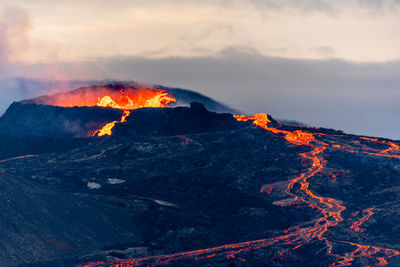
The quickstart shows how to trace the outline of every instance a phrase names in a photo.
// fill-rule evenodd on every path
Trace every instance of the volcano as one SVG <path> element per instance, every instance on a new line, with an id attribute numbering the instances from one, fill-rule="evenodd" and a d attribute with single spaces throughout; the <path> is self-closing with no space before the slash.
<path id="1" fill-rule="evenodd" d="M 0 266 L 289 266 L 400 266 L 400 218 L 398 214 L 400 190 L 400 141 L 353 135 L 338 130 L 281 124 L 265 113 L 246 116 L 211 99 L 193 92 L 159 86 L 147 87 L 137 85 L 112 84 L 79 88 L 73 91 L 13 103 L 0 119 L 0 132 L 2 149 L 0 162 L 1 232 Z"/>

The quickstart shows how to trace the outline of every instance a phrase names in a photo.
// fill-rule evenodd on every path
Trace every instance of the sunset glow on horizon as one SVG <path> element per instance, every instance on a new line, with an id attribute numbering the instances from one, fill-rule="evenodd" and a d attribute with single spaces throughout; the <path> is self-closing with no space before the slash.
<path id="1" fill-rule="evenodd" d="M 140 1 L 80 1 L 56 2 L 45 0 L 32 1 L 18 0 L 11 3 L 0 2 L 0 11 L 3 15 L 1 20 L 0 37 L 6 42 L 1 46 L 3 60 L 6 47 L 9 59 L 21 62 L 31 62 L 79 61 L 102 57 L 137 56 L 153 58 L 174 57 L 193 57 L 216 56 L 224 49 L 233 48 L 254 52 L 266 56 L 290 58 L 319 59 L 335 58 L 358 62 L 379 62 L 399 59 L 400 35 L 396 34 L 400 20 L 400 9 L 397 1 L 289 1 L 264 1 L 250 0 L 228 1 Z M 23 40 L 23 46 L 14 44 L 16 40 Z"/>

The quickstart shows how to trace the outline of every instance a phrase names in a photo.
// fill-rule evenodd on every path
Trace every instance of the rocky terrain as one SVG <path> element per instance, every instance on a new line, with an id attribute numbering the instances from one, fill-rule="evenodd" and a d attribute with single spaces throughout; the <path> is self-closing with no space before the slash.
<path id="1" fill-rule="evenodd" d="M 60 129 L 53 118 L 87 118 L 83 126 L 94 120 L 112 120 L 121 115 L 121 110 L 101 107 L 59 107 L 29 103 L 15 103 L 0 120 L 2 136 L 13 136 L 17 141 L 3 142 L 3 158 L 0 162 L 0 184 L 1 214 L 0 266 L 145 266 L 149 265 L 194 266 L 347 266 L 400 265 L 400 218 L 398 211 L 400 204 L 400 142 L 356 136 L 336 130 L 282 125 L 266 115 L 257 117 L 235 117 L 227 113 L 221 114 L 209 111 L 201 103 L 192 103 L 190 107 L 148 108 L 133 110 L 125 123 L 118 123 L 111 136 L 77 138 Z M 17 151 L 9 147 L 20 140 L 37 140 L 37 147 L 24 145 Z M 10 114 L 19 114 L 19 119 L 13 123 Z"/>

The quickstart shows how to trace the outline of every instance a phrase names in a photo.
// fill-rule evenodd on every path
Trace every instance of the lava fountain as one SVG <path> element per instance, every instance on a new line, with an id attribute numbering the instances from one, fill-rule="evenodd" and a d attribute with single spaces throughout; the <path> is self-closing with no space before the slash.
<path id="1" fill-rule="evenodd" d="M 100 129 L 93 132 L 91 136 L 98 136 L 111 135 L 113 128 L 117 122 L 126 122 L 126 118 L 130 115 L 130 110 L 141 108 L 161 108 L 168 104 L 172 102 L 176 102 L 176 99 L 167 93 L 161 90 L 148 90 L 139 92 L 133 95 L 129 94 L 121 89 L 119 98 L 115 99 L 108 95 L 106 95 L 98 99 L 97 106 L 114 108 L 123 110 L 124 111 L 120 120 L 111 122 L 105 125 Z"/>
<path id="2" fill-rule="evenodd" d="M 168 103 L 176 102 L 175 98 L 163 90 L 145 87 L 129 86 L 124 87 L 116 85 L 108 85 L 106 86 L 97 86 L 82 88 L 72 91 L 48 96 L 44 96 L 22 102 L 23 104 L 28 103 L 66 107 L 92 107 L 96 106 L 101 107 L 108 107 L 122 110 L 123 112 L 121 119 L 107 123 L 99 129 L 91 131 L 88 135 L 95 136 L 112 135 L 112 130 L 116 124 L 125 122 L 130 113 L 131 110 L 142 108 L 164 108 Z"/>

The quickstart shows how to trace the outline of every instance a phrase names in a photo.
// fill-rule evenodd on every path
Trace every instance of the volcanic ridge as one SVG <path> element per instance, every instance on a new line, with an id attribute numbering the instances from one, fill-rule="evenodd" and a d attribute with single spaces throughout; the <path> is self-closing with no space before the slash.
<path id="1" fill-rule="evenodd" d="M 198 266 L 400 266 L 400 215 L 400 142 L 387 139 L 352 135 L 337 130 L 281 124 L 265 113 L 247 116 L 207 97 L 188 90 L 155 86 L 116 84 L 83 87 L 75 90 L 12 103 L 0 120 L 0 200 L 0 234 L 0 266 Z"/>

